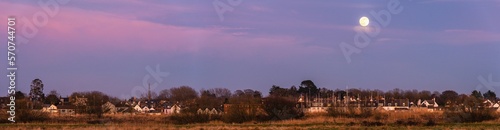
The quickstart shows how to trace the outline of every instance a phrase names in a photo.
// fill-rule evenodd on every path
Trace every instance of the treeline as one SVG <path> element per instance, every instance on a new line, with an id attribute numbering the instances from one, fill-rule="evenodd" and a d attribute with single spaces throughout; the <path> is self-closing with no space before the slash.
<path id="1" fill-rule="evenodd" d="M 218 120 L 228 123 L 239 123 L 253 121 L 264 121 L 294 119 L 302 118 L 304 114 L 296 105 L 299 98 L 302 96 L 311 101 L 315 98 L 328 98 L 335 97 L 341 100 L 347 95 L 355 99 L 368 99 L 372 97 L 390 99 L 408 99 L 416 104 L 418 100 L 427 100 L 434 99 L 441 106 L 449 106 L 455 109 L 448 114 L 451 114 L 462 112 L 476 113 L 482 105 L 484 100 L 488 99 L 492 101 L 498 100 L 494 91 L 488 91 L 483 94 L 479 91 L 474 90 L 469 94 L 459 94 L 452 90 L 447 90 L 442 92 L 422 90 L 403 90 L 396 88 L 389 91 L 349 88 L 348 90 L 344 89 L 337 89 L 319 88 L 310 80 L 305 80 L 301 82 L 299 87 L 293 86 L 287 88 L 274 85 L 270 87 L 268 96 L 264 97 L 262 92 L 251 89 L 245 89 L 233 91 L 226 88 L 219 88 L 203 89 L 198 91 L 188 86 L 183 86 L 166 89 L 156 92 L 145 93 L 139 97 L 132 97 L 129 99 L 120 99 L 98 91 L 82 92 L 75 92 L 70 95 L 70 103 L 78 107 L 76 112 L 80 114 L 87 114 L 91 116 L 101 117 L 107 110 L 102 108 L 102 105 L 107 102 L 115 104 L 123 104 L 132 100 L 143 101 L 151 99 L 158 101 L 164 101 L 182 106 L 182 112 L 169 117 L 165 119 L 178 124 L 209 122 L 207 121 Z M 61 96 L 55 89 L 46 95 L 38 92 L 40 99 L 34 99 L 21 91 L 16 92 L 16 111 L 18 112 L 20 121 L 42 121 L 48 118 L 46 114 L 29 111 L 35 109 L 41 109 L 43 104 L 52 104 L 59 105 Z M 198 113 L 197 110 L 206 108 L 211 109 L 223 110 L 225 114 L 211 115 Z M 34 85 L 41 84 L 41 80 L 37 79 L 37 84 L 31 84 Z M 37 115 L 37 117 L 32 117 L 29 115 Z M 84 97 L 86 101 L 80 100 Z M 134 112 L 130 108 L 130 112 Z"/>
<path id="2" fill-rule="evenodd" d="M 355 88 L 343 89 L 337 89 L 333 90 L 326 88 L 319 88 L 315 86 L 313 82 L 309 80 L 306 80 L 302 82 L 300 87 L 292 86 L 289 88 L 284 88 L 279 86 L 273 85 L 270 89 L 269 95 L 275 96 L 284 97 L 292 99 L 297 99 L 301 95 L 309 98 L 307 99 L 313 100 L 313 98 L 329 98 L 334 97 L 338 99 L 343 100 L 348 94 L 351 98 L 363 100 L 372 98 L 397 99 L 407 99 L 411 102 L 417 103 L 419 99 L 420 101 L 434 99 L 440 105 L 448 105 L 453 106 L 457 105 L 462 104 L 473 106 L 482 105 L 480 104 L 471 104 L 474 102 L 479 102 L 479 100 L 485 100 L 487 99 L 493 102 L 499 100 L 495 92 L 488 90 L 483 95 L 480 91 L 474 90 L 469 94 L 459 94 L 453 90 L 446 90 L 442 92 L 436 91 L 421 90 L 421 91 L 415 89 L 411 90 L 404 90 L 397 88 L 385 92 L 381 90 L 375 89 L 374 90 L 368 89 L 359 89 Z"/>

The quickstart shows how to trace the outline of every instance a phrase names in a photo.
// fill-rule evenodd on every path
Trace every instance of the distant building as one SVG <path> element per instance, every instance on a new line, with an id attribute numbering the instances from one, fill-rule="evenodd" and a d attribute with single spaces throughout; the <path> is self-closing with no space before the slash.
<path id="1" fill-rule="evenodd" d="M 59 112 L 58 111 L 58 110 L 57 106 L 56 106 L 52 104 L 44 104 L 42 110 L 42 112 L 55 113 Z"/>
<path id="2" fill-rule="evenodd" d="M 70 104 L 66 105 L 67 104 L 63 105 L 59 105 L 57 106 L 57 110 L 60 115 L 75 115 L 75 112 L 76 106 Z"/>
<path id="3" fill-rule="evenodd" d="M 109 102 L 107 102 L 101 106 L 104 112 L 108 114 L 113 114 L 117 113 L 117 110 L 115 105 L 108 101 Z"/>
<path id="4" fill-rule="evenodd" d="M 435 98 L 431 100 L 424 100 L 421 104 L 420 106 L 423 107 L 434 108 L 438 108 L 439 106 L 437 102 L 435 100 Z"/>

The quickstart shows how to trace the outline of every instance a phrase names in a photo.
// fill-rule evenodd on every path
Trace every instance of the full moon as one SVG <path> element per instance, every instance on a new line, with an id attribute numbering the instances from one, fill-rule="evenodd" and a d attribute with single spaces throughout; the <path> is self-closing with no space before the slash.
<path id="1" fill-rule="evenodd" d="M 369 19 L 368 18 L 363 16 L 363 17 L 360 18 L 359 22 L 361 26 L 365 27 L 369 25 Z"/>

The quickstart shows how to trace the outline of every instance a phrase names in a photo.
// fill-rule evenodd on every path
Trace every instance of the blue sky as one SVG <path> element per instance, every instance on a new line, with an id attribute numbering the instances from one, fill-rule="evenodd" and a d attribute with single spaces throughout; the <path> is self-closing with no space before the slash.
<path id="1" fill-rule="evenodd" d="M 342 41 L 352 45 L 360 17 L 367 16 L 373 22 L 377 21 L 368 12 L 386 10 L 389 0 L 370 1 L 362 0 L 319 0 L 315 1 L 283 0 L 245 0 L 240 4 L 232 6 L 233 10 L 223 13 L 225 20 L 221 21 L 213 5 L 214 0 L 149 0 L 145 1 L 133 0 L 91 0 L 81 1 L 71 0 L 66 3 L 58 3 L 59 10 L 53 17 L 49 15 L 46 25 L 37 27 L 38 31 L 29 41 L 18 44 L 18 90 L 29 93 L 29 84 L 34 78 L 39 78 L 45 83 L 45 93 L 55 89 L 64 96 L 76 91 L 101 91 L 118 97 L 130 95 L 136 86 L 142 86 L 144 77 L 148 75 L 147 66 L 154 68 L 159 65 L 161 71 L 169 73 L 154 91 L 186 85 L 196 89 L 222 87 L 234 90 L 251 88 L 267 93 L 272 84 L 284 87 L 298 86 L 302 80 L 312 80 L 317 86 L 332 89 L 343 88 L 347 85 L 353 88 L 391 90 L 395 88 L 437 91 L 454 90 L 460 93 L 470 93 L 480 83 L 478 77 L 492 75 L 494 81 L 500 81 L 500 28 L 497 24 L 500 19 L 500 0 L 400 0 L 401 13 L 392 15 L 390 23 L 375 37 L 367 47 L 361 48 L 361 53 L 351 55 L 352 62 L 347 62 L 339 46 Z M 48 14 L 36 1 L 0 1 L 1 17 L 14 16 L 18 19 L 18 35 L 25 36 L 22 28 L 28 24 L 21 19 L 33 22 L 33 16 L 39 12 Z M 3 78 L 4 83 L 2 89 L 7 91 L 7 79 Z M 0 52 L 6 58 L 6 50 L 3 46 Z M 6 37 L 6 32 L 0 32 L 1 37 Z M 0 69 L 3 74 L 8 72 L 4 69 Z M 7 28 L 4 23 L 0 28 Z M 157 81 L 149 80 L 152 84 Z M 227 4 L 226 0 L 219 0 Z"/>

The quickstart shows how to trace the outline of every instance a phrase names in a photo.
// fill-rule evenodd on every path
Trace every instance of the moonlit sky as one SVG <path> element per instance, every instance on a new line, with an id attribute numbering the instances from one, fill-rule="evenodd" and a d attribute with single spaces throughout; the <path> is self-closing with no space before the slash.
<path id="1" fill-rule="evenodd" d="M 29 42 L 17 45 L 17 62 L 18 66 L 17 89 L 29 94 L 30 81 L 39 77 L 45 84 L 45 93 L 55 89 L 63 96 L 69 95 L 73 92 L 97 90 L 124 99 L 137 86 L 141 86 L 143 78 L 148 75 L 147 66 L 154 68 L 158 63 L 161 71 L 170 73 L 154 91 L 186 85 L 196 89 L 222 87 L 234 90 L 247 88 L 259 90 L 266 95 L 272 85 L 278 85 L 283 87 L 298 86 L 302 80 L 310 79 L 319 87 L 334 89 L 353 88 L 391 90 L 395 88 L 437 91 L 454 90 L 460 93 L 469 93 L 480 84 L 478 77 L 492 75 L 494 81 L 500 81 L 500 0 L 401 0 L 402 12 L 393 16 L 388 26 L 383 28 L 367 47 L 361 49 L 361 53 L 351 55 L 352 63 L 347 63 L 339 46 L 342 41 L 352 45 L 360 17 L 365 16 L 370 17 L 370 24 L 376 21 L 368 12 L 386 10 L 387 0 L 370 1 L 366 0 L 245 0 L 239 5 L 233 7 L 234 11 L 223 13 L 224 21 L 220 20 L 212 4 L 213 0 L 73 0 L 66 4 L 59 6 L 59 12 L 47 22 Z M 35 0 L 0 1 L 1 33 L 1 38 L 6 39 L 6 18 L 14 15 L 17 19 L 18 35 L 22 35 L 23 17 L 30 21 L 36 12 L 44 12 Z M 2 56 L 1 68 L 6 68 L 7 50 L 4 43 L 0 52 Z M 1 87 L 7 95 L 8 79 L 3 75 Z M 7 74 L 6 69 L 0 69 L 2 74 Z"/>

